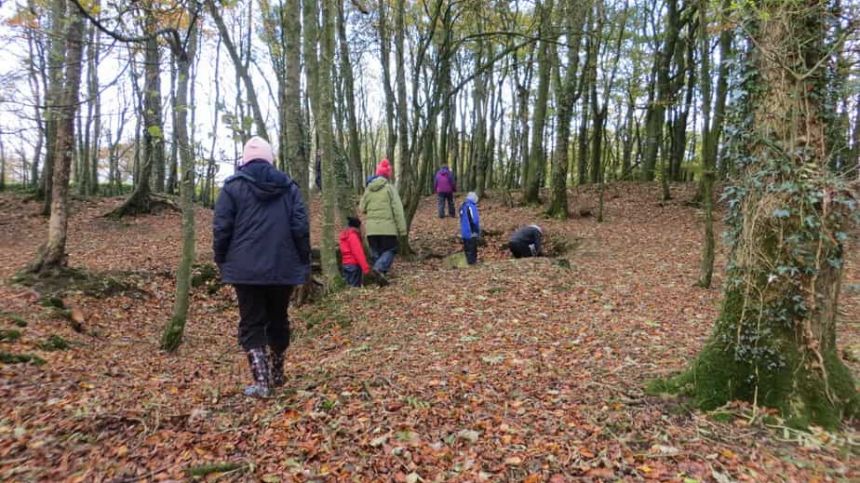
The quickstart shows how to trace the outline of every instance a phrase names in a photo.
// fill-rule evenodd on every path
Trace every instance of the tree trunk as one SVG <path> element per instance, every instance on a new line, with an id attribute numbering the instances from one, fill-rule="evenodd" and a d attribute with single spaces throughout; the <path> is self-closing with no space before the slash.
<path id="1" fill-rule="evenodd" d="M 348 162 L 351 174 L 351 186 L 353 190 L 361 190 L 364 185 L 361 174 L 361 140 L 359 136 L 355 102 L 355 94 L 353 74 L 349 54 L 349 48 L 346 33 L 346 22 L 343 2 L 337 2 L 337 27 L 339 43 L 340 61 L 340 70 L 343 81 L 346 106 L 348 137 Z"/>
<path id="2" fill-rule="evenodd" d="M 551 17 L 553 6 L 553 0 L 544 0 L 540 8 L 541 21 L 540 34 L 542 38 L 538 53 L 538 62 L 539 66 L 537 98 L 535 104 L 530 152 L 527 171 L 527 177 L 523 201 L 527 203 L 540 203 L 540 188 L 545 168 L 545 157 L 543 140 L 547 109 L 551 67 L 552 62 L 549 56 L 549 44 L 554 41 L 551 35 Z"/>
<path id="3" fill-rule="evenodd" d="M 6 160 L 5 147 L 2 140 L 2 135 L 0 135 L 0 191 L 5 190 L 6 186 Z"/>
<path id="4" fill-rule="evenodd" d="M 62 95 L 59 99 L 59 107 L 55 110 L 56 130 L 50 217 L 47 243 L 41 247 L 37 259 L 29 269 L 34 272 L 39 273 L 67 267 L 66 245 L 68 222 L 68 200 L 70 167 L 74 155 L 75 117 L 78 106 L 78 97 L 81 81 L 84 21 L 76 10 L 67 16 L 68 27 L 64 37 L 65 53 L 65 72 Z"/>
<path id="5" fill-rule="evenodd" d="M 322 0 L 322 29 L 320 33 L 320 58 L 318 76 L 319 105 L 316 118 L 318 131 L 320 136 L 320 154 L 322 158 L 323 192 L 323 217 L 321 258 L 323 273 L 330 284 L 339 280 L 339 274 L 335 243 L 335 211 L 337 204 L 337 180 L 335 174 L 335 164 L 338 153 L 332 126 L 332 115 L 334 110 L 333 87 L 330 75 L 335 64 L 335 38 L 336 8 L 334 0 Z"/>
<path id="6" fill-rule="evenodd" d="M 150 213 L 152 209 L 151 188 L 151 182 L 158 182 L 158 173 L 153 177 L 153 170 L 161 169 L 163 184 L 164 158 L 164 135 L 162 117 L 160 71 L 160 55 L 158 43 L 154 37 L 144 42 L 144 86 L 142 112 L 142 116 L 144 123 L 142 135 L 144 152 L 137 173 L 137 181 L 133 192 L 124 203 L 109 215 L 114 217 L 133 216 L 139 214 Z M 151 11 L 146 11 L 147 32 L 151 34 L 157 30 L 157 21 Z"/>
<path id="7" fill-rule="evenodd" d="M 700 87 L 702 99 L 702 165 L 703 171 L 700 184 L 702 192 L 702 207 L 704 211 L 704 241 L 702 245 L 702 255 L 698 285 L 703 288 L 710 288 L 712 279 L 715 254 L 715 240 L 713 226 L 713 187 L 715 172 L 715 151 L 711 148 L 714 142 L 713 131 L 710 126 L 711 104 L 710 40 L 708 32 L 708 0 L 699 0 L 699 29 L 698 36 L 701 61 Z"/>
<path id="8" fill-rule="evenodd" d="M 672 139 L 672 145 L 670 167 L 670 180 L 678 182 L 683 181 L 682 174 L 682 165 L 687 149 L 687 126 L 695 88 L 695 66 L 694 61 L 695 43 L 693 39 L 696 33 L 691 33 L 690 38 L 684 41 L 687 54 L 686 60 L 679 65 L 678 77 L 682 79 L 681 75 L 686 69 L 687 75 L 687 86 L 684 104 L 678 109 L 673 128 Z"/>
<path id="9" fill-rule="evenodd" d="M 180 202 L 182 213 L 182 249 L 179 263 L 176 273 L 176 287 L 173 314 L 162 335 L 161 348 L 167 351 L 174 351 L 181 343 L 187 319 L 191 279 L 191 270 L 195 255 L 195 235 L 194 190 L 195 159 L 188 133 L 188 100 L 190 66 L 196 54 L 197 30 L 196 26 L 192 26 L 184 46 L 179 43 L 173 43 L 172 52 L 177 71 L 177 84 L 173 107 L 175 124 L 173 128 L 181 164 L 182 180 L 180 186 Z"/>
<path id="10" fill-rule="evenodd" d="M 648 107 L 648 112 L 646 125 L 645 148 L 643 163 L 643 177 L 647 182 L 655 179 L 655 168 L 657 164 L 657 156 L 663 136 L 663 127 L 666 108 L 670 101 L 670 77 L 671 61 L 675 51 L 675 46 L 679 37 L 680 25 L 678 6 L 678 0 L 667 0 L 668 10 L 663 44 L 656 60 L 656 95 L 653 101 Z"/>
<path id="11" fill-rule="evenodd" d="M 99 192 L 98 182 L 99 178 L 98 173 L 100 154 L 101 131 L 102 127 L 101 110 L 101 100 L 98 70 L 101 59 L 101 32 L 94 27 L 91 39 L 92 47 L 88 56 L 91 61 L 91 65 L 88 69 L 88 81 L 90 102 L 94 104 L 92 122 L 92 134 L 90 147 L 89 149 L 90 159 L 85 161 L 90 164 L 89 194 L 93 195 Z M 100 2 L 95 2 L 94 5 L 99 6 Z"/>
<path id="12" fill-rule="evenodd" d="M 285 52 L 286 68 L 284 105 L 280 107 L 286 111 L 285 124 L 283 128 L 285 132 L 286 146 L 281 146 L 280 150 L 286 150 L 287 161 L 291 172 L 299 185 L 306 205 L 310 207 L 309 188 L 309 174 L 305 127 L 301 99 L 301 32 L 302 28 L 299 13 L 301 0 L 287 0 L 285 9 L 282 13 L 284 25 Z"/>
<path id="13" fill-rule="evenodd" d="M 53 189 L 54 157 L 58 151 L 56 144 L 57 117 L 63 91 L 63 67 L 65 62 L 66 46 L 63 41 L 65 36 L 66 0 L 52 0 L 51 7 L 51 37 L 48 59 L 48 88 L 46 94 L 46 103 L 47 107 L 45 113 L 46 135 L 46 155 L 40 187 L 40 193 L 43 200 L 42 213 L 45 217 L 51 214 Z"/>
<path id="14" fill-rule="evenodd" d="M 33 152 L 33 160 L 30 166 L 30 182 L 28 187 L 34 188 L 39 196 L 39 165 L 47 131 L 44 121 L 43 111 L 45 99 L 43 97 L 43 84 L 47 92 L 46 61 L 42 44 L 35 29 L 26 29 L 26 34 L 28 45 L 27 65 L 28 69 L 28 80 L 33 96 L 34 105 L 33 107 L 34 121 L 37 127 L 37 136 Z M 28 0 L 28 7 L 31 11 L 35 11 L 35 5 L 34 0 Z"/>
<path id="15" fill-rule="evenodd" d="M 379 12 L 378 26 L 378 30 L 380 45 L 380 56 L 382 71 L 382 81 L 385 98 L 385 117 L 387 137 L 386 146 L 384 156 L 393 160 L 397 138 L 395 108 L 395 97 L 392 86 L 390 68 L 390 39 L 387 26 L 387 2 L 384 0 L 379 0 L 378 8 Z"/>
<path id="16" fill-rule="evenodd" d="M 852 146 L 850 155 L 848 161 L 848 166 L 846 170 L 848 174 L 849 178 L 860 179 L 860 96 L 856 101 L 856 110 L 854 124 L 852 134 Z"/>
<path id="17" fill-rule="evenodd" d="M 174 139 L 170 147 L 169 165 L 166 184 L 166 192 L 170 194 L 175 194 L 179 167 L 178 166 L 179 149 L 178 142 L 174 131 Z M 174 125 L 174 129 L 177 122 L 176 115 L 177 111 L 175 107 L 177 103 L 177 79 L 179 67 L 176 64 L 176 56 L 172 54 L 171 59 L 170 86 L 170 91 L 172 110 L 172 121 Z"/>
<path id="18" fill-rule="evenodd" d="M 412 170 L 409 165 L 410 159 L 410 148 L 408 136 L 408 114 L 405 69 L 406 71 L 405 46 L 406 27 L 405 22 L 405 0 L 396 0 L 395 32 L 396 85 L 397 132 L 399 145 L 398 155 L 393 164 L 395 168 L 392 175 L 392 180 L 400 191 L 403 182 L 410 183 L 411 179 L 409 177 Z"/>
<path id="19" fill-rule="evenodd" d="M 220 8 L 216 5 L 214 0 L 205 0 L 207 5 L 218 30 L 222 41 L 235 67 L 237 76 L 241 79 L 246 91 L 247 101 L 250 106 L 256 129 L 257 135 L 269 141 L 265 120 L 261 111 L 255 89 L 247 68 L 240 57 L 239 53 L 234 44 L 221 14 Z M 296 10 L 295 15 L 299 14 Z"/>
<path id="20" fill-rule="evenodd" d="M 550 205 L 546 213 L 550 216 L 562 219 L 568 218 L 567 180 L 568 176 L 570 128 L 573 107 L 578 99 L 577 86 L 577 76 L 579 60 L 579 49 L 582 37 L 582 30 L 585 20 L 585 14 L 589 9 L 588 0 L 567 1 L 567 34 L 570 44 L 568 48 L 568 65 L 563 82 L 557 87 L 558 107 L 558 127 L 556 132 L 555 147 L 552 162 L 552 185 Z M 587 58 L 586 66 L 591 60 Z"/>
<path id="21" fill-rule="evenodd" d="M 588 173 L 588 127 L 590 110 L 588 104 L 587 98 L 582 98 L 582 111 L 579 128 L 576 160 L 577 164 L 577 185 L 589 184 Z M 590 84 L 591 80 L 586 78 L 583 87 L 585 89 L 590 89 Z"/>
<path id="22" fill-rule="evenodd" d="M 147 156 L 151 179 L 152 187 L 155 192 L 161 193 L 165 192 L 165 139 L 164 124 L 162 113 L 160 69 L 161 65 L 161 53 L 156 39 L 146 42 L 145 53 L 146 58 L 145 65 L 145 93 L 146 99 L 144 116 L 146 129 L 145 134 L 145 142 L 149 149 Z M 155 12 L 147 11 L 147 32 L 155 32 L 158 28 L 158 20 L 155 16 Z"/>
<path id="23" fill-rule="evenodd" d="M 849 221 L 848 194 L 829 176 L 825 112 L 826 66 L 831 46 L 826 44 L 827 1 L 803 0 L 802 5 L 775 0 L 758 0 L 747 14 L 753 25 L 746 31 L 755 36 L 745 77 L 748 99 L 745 105 L 750 124 L 743 136 L 742 155 L 745 160 L 745 175 L 728 202 L 734 208 L 730 216 L 731 256 L 721 311 L 713 333 L 690 370 L 676 381 L 691 391 L 698 406 L 710 410 L 736 398 L 778 409 L 789 425 L 803 427 L 812 424 L 834 429 L 844 416 L 856 415 L 860 402 L 851 374 L 839 358 L 836 345 L 836 319 L 842 267 L 845 255 L 845 223 Z"/>

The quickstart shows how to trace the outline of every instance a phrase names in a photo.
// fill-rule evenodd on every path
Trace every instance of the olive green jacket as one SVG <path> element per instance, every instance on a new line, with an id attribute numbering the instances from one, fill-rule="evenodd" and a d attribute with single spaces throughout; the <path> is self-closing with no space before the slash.
<path id="1" fill-rule="evenodd" d="M 374 179 L 367 187 L 360 202 L 361 212 L 366 215 L 365 232 L 368 236 L 380 235 L 407 236 L 407 226 L 402 203 L 397 191 L 386 178 L 380 176 Z"/>

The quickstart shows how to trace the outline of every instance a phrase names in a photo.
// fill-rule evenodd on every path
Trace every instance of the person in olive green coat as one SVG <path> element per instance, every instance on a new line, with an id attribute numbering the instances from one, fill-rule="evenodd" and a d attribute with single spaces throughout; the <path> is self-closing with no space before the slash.
<path id="1" fill-rule="evenodd" d="M 361 212 L 366 215 L 365 230 L 371 251 L 371 257 L 374 262 L 372 268 L 375 275 L 383 282 L 387 282 L 386 275 L 392 265 L 398 246 L 398 236 L 407 236 L 406 220 L 402 203 L 396 188 L 390 183 L 391 167 L 387 159 L 383 159 L 379 164 L 376 171 L 377 176 L 368 185 L 362 197 L 360 204 Z"/>

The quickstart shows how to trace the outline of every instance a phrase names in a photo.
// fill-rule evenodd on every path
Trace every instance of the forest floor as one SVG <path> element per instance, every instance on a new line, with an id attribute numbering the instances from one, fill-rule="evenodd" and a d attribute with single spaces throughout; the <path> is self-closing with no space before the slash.
<path id="1" fill-rule="evenodd" d="M 849 423 L 839 432 L 801 433 L 763 422 L 749 405 L 734 404 L 710 414 L 689 411 L 682 399 L 645 395 L 647 381 L 680 371 L 692 360 L 710 331 L 718 311 L 724 254 L 719 254 L 714 289 L 696 288 L 702 232 L 701 212 L 687 205 L 693 186 L 673 185 L 674 201 L 659 203 L 659 186 L 621 183 L 606 188 L 606 221 L 578 217 L 564 222 L 543 219 L 538 208 L 504 208 L 497 196 L 480 201 L 483 226 L 498 232 L 480 252 L 480 265 L 464 269 L 450 268 L 438 257 L 459 251 L 457 220 L 435 218 L 435 199 L 426 198 L 413 224 L 412 246 L 425 256 L 410 262 L 397 258 L 390 287 L 344 290 L 318 304 L 290 309 L 295 337 L 287 357 L 287 388 L 267 401 L 249 400 L 240 394 L 250 375 L 235 339 L 238 311 L 230 287 L 195 288 L 185 341 L 175 355 L 158 351 L 159 336 L 171 312 L 180 237 L 178 213 L 168 212 L 118 222 L 100 217 L 122 200 L 106 199 L 74 202 L 69 240 L 70 265 L 121 279 L 134 287 L 93 296 L 91 287 L 63 295 L 66 312 L 38 304 L 38 293 L 9 281 L 34 255 L 47 230 L 36 204 L 14 194 L 0 194 L 0 322 L 2 355 L 35 354 L 46 363 L 0 363 L 0 480 L 89 481 L 183 480 L 318 481 L 547 481 L 645 479 L 685 481 L 857 481 L 860 476 L 857 422 Z M 838 342 L 855 375 L 860 373 L 860 247 L 854 237 L 845 282 Z M 569 268 L 552 258 L 512 260 L 500 247 L 515 226 L 539 222 L 555 242 L 570 241 Z M 199 261 L 211 261 L 211 211 L 200 209 L 197 219 Z M 573 191 L 571 206 L 596 206 L 594 190 Z M 63 313 L 82 324 L 82 333 L 73 330 Z"/>

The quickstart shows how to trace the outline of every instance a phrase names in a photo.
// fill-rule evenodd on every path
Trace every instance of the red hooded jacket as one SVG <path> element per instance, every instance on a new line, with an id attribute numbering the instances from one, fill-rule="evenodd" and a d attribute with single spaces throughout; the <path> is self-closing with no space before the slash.
<path id="1" fill-rule="evenodd" d="M 343 230 L 339 236 L 339 246 L 342 257 L 342 265 L 359 265 L 364 274 L 369 273 L 370 269 L 367 262 L 360 236 L 359 230 L 350 227 Z"/>

